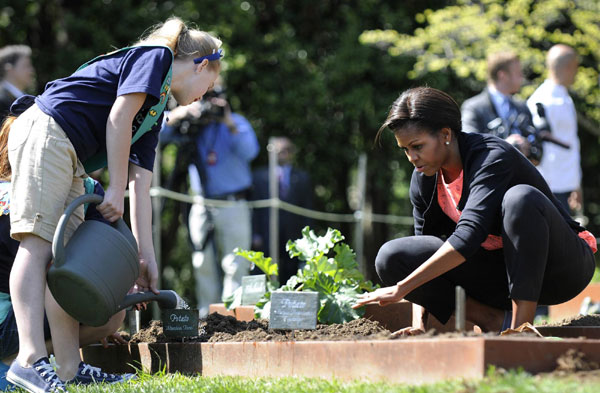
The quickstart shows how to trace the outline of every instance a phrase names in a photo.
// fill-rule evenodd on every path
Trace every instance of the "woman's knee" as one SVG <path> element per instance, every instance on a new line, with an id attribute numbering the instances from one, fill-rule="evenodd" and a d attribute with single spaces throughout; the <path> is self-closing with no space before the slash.
<path id="1" fill-rule="evenodd" d="M 385 284 L 390 283 L 394 283 L 406 277 L 432 255 L 443 244 L 443 240 L 430 236 L 413 236 L 392 240 L 385 243 L 379 250 L 375 262 L 375 267 L 378 275 Z"/>
<path id="2" fill-rule="evenodd" d="M 381 247 L 378 251 L 375 261 L 375 265 L 376 271 L 378 275 L 382 281 L 387 281 L 383 278 L 387 276 L 390 268 L 394 263 L 396 253 L 396 249 L 393 245 L 393 241 L 389 241 L 384 244 Z"/>
<path id="3" fill-rule="evenodd" d="M 504 216 L 517 213 L 518 214 L 529 212 L 531 212 L 531 209 L 540 208 L 543 202 L 544 196 L 539 190 L 529 185 L 521 184 L 511 187 L 505 194 L 502 203 L 502 210 Z"/>

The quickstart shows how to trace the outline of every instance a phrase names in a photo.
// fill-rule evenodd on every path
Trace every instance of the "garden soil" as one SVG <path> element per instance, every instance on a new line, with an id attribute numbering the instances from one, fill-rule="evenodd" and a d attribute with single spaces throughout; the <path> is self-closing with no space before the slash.
<path id="1" fill-rule="evenodd" d="M 580 315 L 570 318 L 565 319 L 558 323 L 545 325 L 548 326 L 554 326 L 569 327 L 567 326 L 576 327 L 595 327 L 600 326 L 600 314 L 592 314 L 590 315 Z"/>
<path id="2" fill-rule="evenodd" d="M 132 343 L 147 342 L 145 343 L 189 342 L 286 341 L 304 341 L 308 340 L 321 341 L 376 340 L 393 339 L 391 332 L 377 322 L 362 318 L 342 324 L 323 325 L 319 324 L 315 330 L 300 330 L 296 331 L 274 330 L 268 329 L 268 320 L 256 320 L 248 322 L 239 321 L 232 317 L 214 313 L 199 322 L 199 335 L 195 337 L 188 337 L 181 339 L 171 339 L 164 334 L 161 321 L 152 321 L 149 327 L 141 330 L 130 339 Z M 600 315 L 588 315 L 570 318 L 558 323 L 546 326 L 600 326 Z M 458 333 L 445 333 L 441 334 L 433 330 L 417 337 L 463 337 L 477 335 L 470 332 Z"/>
<path id="3" fill-rule="evenodd" d="M 268 320 L 256 320 L 248 322 L 239 321 L 232 317 L 214 313 L 199 322 L 199 336 L 174 340 L 166 337 L 163 330 L 161 321 L 152 320 L 149 327 L 141 330 L 131 337 L 130 342 L 135 343 L 145 342 L 149 343 L 182 342 L 216 342 L 239 341 L 304 341 L 308 340 L 321 341 L 327 341 L 389 339 L 392 333 L 384 328 L 377 322 L 362 318 L 343 324 L 323 325 L 319 324 L 315 330 L 300 330 L 296 331 L 272 330 L 268 329 Z"/>
<path id="4" fill-rule="evenodd" d="M 378 322 L 362 318 L 342 324 L 318 324 L 315 330 L 299 330 L 293 331 L 268 329 L 268 320 L 254 320 L 249 322 L 239 321 L 233 317 L 214 313 L 199 322 L 199 336 L 173 339 L 166 336 L 163 331 L 162 322 L 155 320 L 151 321 L 150 326 L 141 330 L 130 338 L 130 343 L 206 342 L 293 341 L 341 341 L 364 340 L 408 339 L 429 338 L 449 338 L 481 336 L 481 334 L 470 332 L 459 332 L 439 333 L 433 329 L 421 335 L 404 337 L 393 337 L 391 332 L 385 328 Z M 493 337 L 496 334 L 490 333 Z"/>

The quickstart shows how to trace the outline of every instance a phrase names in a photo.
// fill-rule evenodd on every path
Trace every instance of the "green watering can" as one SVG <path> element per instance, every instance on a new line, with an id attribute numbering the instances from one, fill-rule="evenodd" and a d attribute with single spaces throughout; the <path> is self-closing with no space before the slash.
<path id="1" fill-rule="evenodd" d="M 75 199 L 67 208 L 60 219 L 53 240 L 52 249 L 54 262 L 47 274 L 47 283 L 52 294 L 60 306 L 71 316 L 83 324 L 96 327 L 104 325 L 117 312 L 138 303 L 150 301 L 157 301 L 161 307 L 171 309 L 180 308 L 186 303 L 173 291 L 162 291 L 158 294 L 151 292 L 142 292 L 126 295 L 139 276 L 139 260 L 136 240 L 122 218 L 109 225 L 103 222 L 91 220 L 83 222 L 76 230 L 66 246 L 64 246 L 64 230 L 71 215 L 79 205 L 86 203 L 102 203 L 103 197 L 96 194 L 85 194 Z"/>

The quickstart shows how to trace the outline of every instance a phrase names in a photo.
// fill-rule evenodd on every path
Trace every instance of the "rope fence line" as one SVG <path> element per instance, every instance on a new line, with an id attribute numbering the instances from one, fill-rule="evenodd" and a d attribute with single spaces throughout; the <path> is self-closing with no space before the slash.
<path id="1" fill-rule="evenodd" d="M 275 207 L 299 215 L 314 219 L 335 222 L 345 222 L 354 223 L 362 221 L 367 221 L 388 224 L 412 226 L 414 222 L 412 217 L 376 214 L 357 211 L 352 214 L 346 214 L 323 212 L 305 208 L 294 205 L 276 198 L 267 199 L 252 201 L 244 201 L 250 208 L 262 208 Z M 183 194 L 160 187 L 152 187 L 150 190 L 150 197 L 162 197 L 171 199 L 190 204 L 196 203 L 214 207 L 224 207 L 233 206 L 239 202 L 234 201 L 210 199 L 197 195 L 193 195 Z"/>
<path id="2" fill-rule="evenodd" d="M 319 220 L 334 222 L 344 222 L 355 223 L 361 221 L 368 221 L 386 224 L 412 226 L 414 222 L 413 217 L 377 214 L 356 211 L 352 214 L 344 214 L 323 212 L 300 207 L 286 202 L 276 198 L 251 201 L 244 201 L 250 208 L 260 208 L 277 207 L 282 210 Z M 151 197 L 163 197 L 187 203 L 197 203 L 215 207 L 226 207 L 235 205 L 237 201 L 219 200 L 205 198 L 199 195 L 189 195 L 176 192 L 160 187 L 151 187 L 150 192 Z M 596 237 L 597 243 L 600 244 L 600 237 Z"/>

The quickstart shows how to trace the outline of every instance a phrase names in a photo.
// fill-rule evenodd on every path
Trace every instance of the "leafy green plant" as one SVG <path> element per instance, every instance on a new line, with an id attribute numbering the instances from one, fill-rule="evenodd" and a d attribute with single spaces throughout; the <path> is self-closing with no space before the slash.
<path id="1" fill-rule="evenodd" d="M 265 258 L 263 253 L 243 250 L 236 250 L 236 254 L 244 257 L 253 263 L 268 276 L 267 291 L 255 306 L 255 318 L 268 318 L 270 311 L 270 300 L 271 292 L 277 289 L 281 291 L 314 291 L 319 293 L 320 308 L 318 314 L 318 322 L 323 323 L 342 323 L 359 318 L 364 314 L 364 308 L 353 310 L 352 306 L 361 292 L 375 290 L 374 286 L 370 281 L 366 281 L 363 274 L 359 271 L 355 253 L 347 244 L 343 243 L 344 237 L 339 230 L 329 228 L 324 236 L 317 236 L 308 226 L 302 230 L 302 238 L 294 241 L 288 241 L 286 248 L 292 258 L 297 258 L 305 264 L 303 268 L 298 270 L 297 274 L 289 279 L 286 284 L 280 287 L 277 278 L 277 264 L 270 258 Z M 234 308 L 241 303 L 241 288 L 224 302 L 228 308 Z"/>
<path id="2" fill-rule="evenodd" d="M 242 256 L 251 262 L 263 272 L 267 278 L 267 285 L 266 292 L 270 297 L 270 292 L 276 290 L 280 285 L 278 279 L 278 267 L 277 262 L 273 261 L 271 257 L 265 257 L 263 252 L 260 252 L 236 248 L 232 251 L 237 255 Z M 225 306 L 229 309 L 234 309 L 241 305 L 242 295 L 242 287 L 239 287 L 229 296 L 223 299 Z M 268 318 L 268 314 L 264 317 L 261 312 L 257 318 L 261 318 L 265 317 Z"/>

